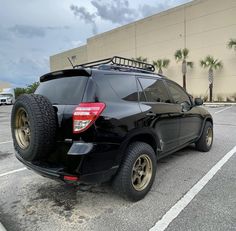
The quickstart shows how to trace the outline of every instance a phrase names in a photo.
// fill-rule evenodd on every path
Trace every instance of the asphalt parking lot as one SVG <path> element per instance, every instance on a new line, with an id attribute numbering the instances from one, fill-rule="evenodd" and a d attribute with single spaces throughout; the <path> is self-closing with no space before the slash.
<path id="1" fill-rule="evenodd" d="M 195 150 L 193 146 L 189 147 L 161 160 L 158 164 L 158 168 L 155 181 L 151 191 L 143 200 L 135 203 L 127 202 L 115 194 L 108 185 L 96 186 L 89 189 L 80 189 L 44 178 L 25 168 L 14 156 L 10 130 L 10 116 L 11 106 L 0 106 L 0 221 L 8 231 L 23 230 L 27 231 L 40 230 L 97 230 L 101 231 L 110 230 L 150 230 L 164 230 L 166 225 L 168 231 L 177 230 L 236 230 L 236 148 L 236 106 L 209 108 L 214 118 L 214 143 L 211 151 L 207 153 L 202 153 Z M 194 191 L 195 197 L 189 199 L 188 194 L 189 190 L 207 174 L 208 178 L 211 168 L 217 169 L 215 176 L 211 175 L 205 186 Z M 223 156 L 230 156 L 222 167 L 215 164 L 222 163 Z M 189 202 L 183 206 L 183 200 L 185 193 Z M 160 220 L 164 222 L 158 226 Z M 175 213 L 179 208 L 179 213 Z"/>

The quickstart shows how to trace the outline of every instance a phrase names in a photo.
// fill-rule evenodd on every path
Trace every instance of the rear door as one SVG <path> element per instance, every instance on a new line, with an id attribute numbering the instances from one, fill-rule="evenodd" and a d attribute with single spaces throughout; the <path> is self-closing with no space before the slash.
<path id="1" fill-rule="evenodd" d="M 179 143 L 178 141 L 180 129 L 180 111 L 178 105 L 171 103 L 171 99 L 169 95 L 166 87 L 162 80 L 157 78 L 149 78 L 142 76 L 138 76 L 138 81 L 141 85 L 140 98 L 140 102 L 141 110 L 146 113 L 146 123 L 150 126 L 154 128 L 160 140 L 162 152 L 165 153 L 170 151 L 178 147 Z"/>

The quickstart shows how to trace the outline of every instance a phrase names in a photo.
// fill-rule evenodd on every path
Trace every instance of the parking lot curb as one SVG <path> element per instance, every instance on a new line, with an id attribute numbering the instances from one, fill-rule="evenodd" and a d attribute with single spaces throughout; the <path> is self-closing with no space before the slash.
<path id="1" fill-rule="evenodd" d="M 209 103 L 211 102 L 206 102 L 202 105 L 210 107 L 214 107 L 229 106 L 236 106 L 236 103 L 232 102 L 223 102 L 217 103 L 219 102 L 215 102 Z"/>
<path id="2" fill-rule="evenodd" d="M 7 231 L 4 227 L 0 221 L 0 231 Z"/>

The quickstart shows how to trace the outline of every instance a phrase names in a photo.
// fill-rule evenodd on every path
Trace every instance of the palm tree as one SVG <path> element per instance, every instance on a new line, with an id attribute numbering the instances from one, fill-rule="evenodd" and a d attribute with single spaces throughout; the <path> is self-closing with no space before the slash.
<path id="1" fill-rule="evenodd" d="M 175 59 L 177 62 L 182 61 L 182 66 L 183 82 L 183 87 L 186 91 L 186 82 L 187 66 L 190 66 L 188 67 L 193 68 L 193 62 L 187 62 L 186 59 L 188 58 L 189 50 L 186 48 L 182 49 L 181 51 L 181 49 L 177 50 L 174 55 Z"/>
<path id="2" fill-rule="evenodd" d="M 206 59 L 200 60 L 200 63 L 201 67 L 206 68 L 208 68 L 208 73 L 209 87 L 209 91 L 210 97 L 209 95 L 210 101 L 211 102 L 212 102 L 213 90 L 213 85 L 214 75 L 213 70 L 216 70 L 222 68 L 223 66 L 222 62 L 217 59 L 214 59 L 214 57 L 209 55 L 204 58 Z"/>
<path id="3" fill-rule="evenodd" d="M 162 74 L 161 75 L 163 74 L 163 70 L 161 69 L 166 68 L 169 66 L 170 60 L 168 59 L 159 59 L 155 61 L 153 61 L 153 65 L 158 69 L 158 74 Z"/>
<path id="4" fill-rule="evenodd" d="M 228 48 L 233 49 L 236 51 L 236 39 L 230 39 L 227 45 L 228 45 Z"/>

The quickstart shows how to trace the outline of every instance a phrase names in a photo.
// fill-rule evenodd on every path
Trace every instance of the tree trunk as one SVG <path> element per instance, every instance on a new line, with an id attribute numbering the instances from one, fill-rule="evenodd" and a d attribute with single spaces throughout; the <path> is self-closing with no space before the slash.
<path id="1" fill-rule="evenodd" d="M 182 64 L 182 68 L 183 80 L 183 87 L 186 91 L 186 80 L 187 66 L 186 60 L 183 60 Z"/>
<path id="2" fill-rule="evenodd" d="M 183 87 L 186 91 L 186 74 L 183 74 Z"/>
<path id="3" fill-rule="evenodd" d="M 213 70 L 211 67 L 209 70 L 208 77 L 209 83 L 212 84 L 213 82 Z"/>
<path id="4" fill-rule="evenodd" d="M 159 68 L 158 73 L 158 74 L 163 75 L 163 72 L 161 68 Z"/>
<path id="5" fill-rule="evenodd" d="M 209 83 L 209 99 L 211 103 L 213 99 L 213 70 L 211 67 L 209 70 L 209 77 L 208 75 Z"/>
<path id="6" fill-rule="evenodd" d="M 211 82 L 209 85 L 209 101 L 212 102 L 213 94 L 213 85 Z"/>

